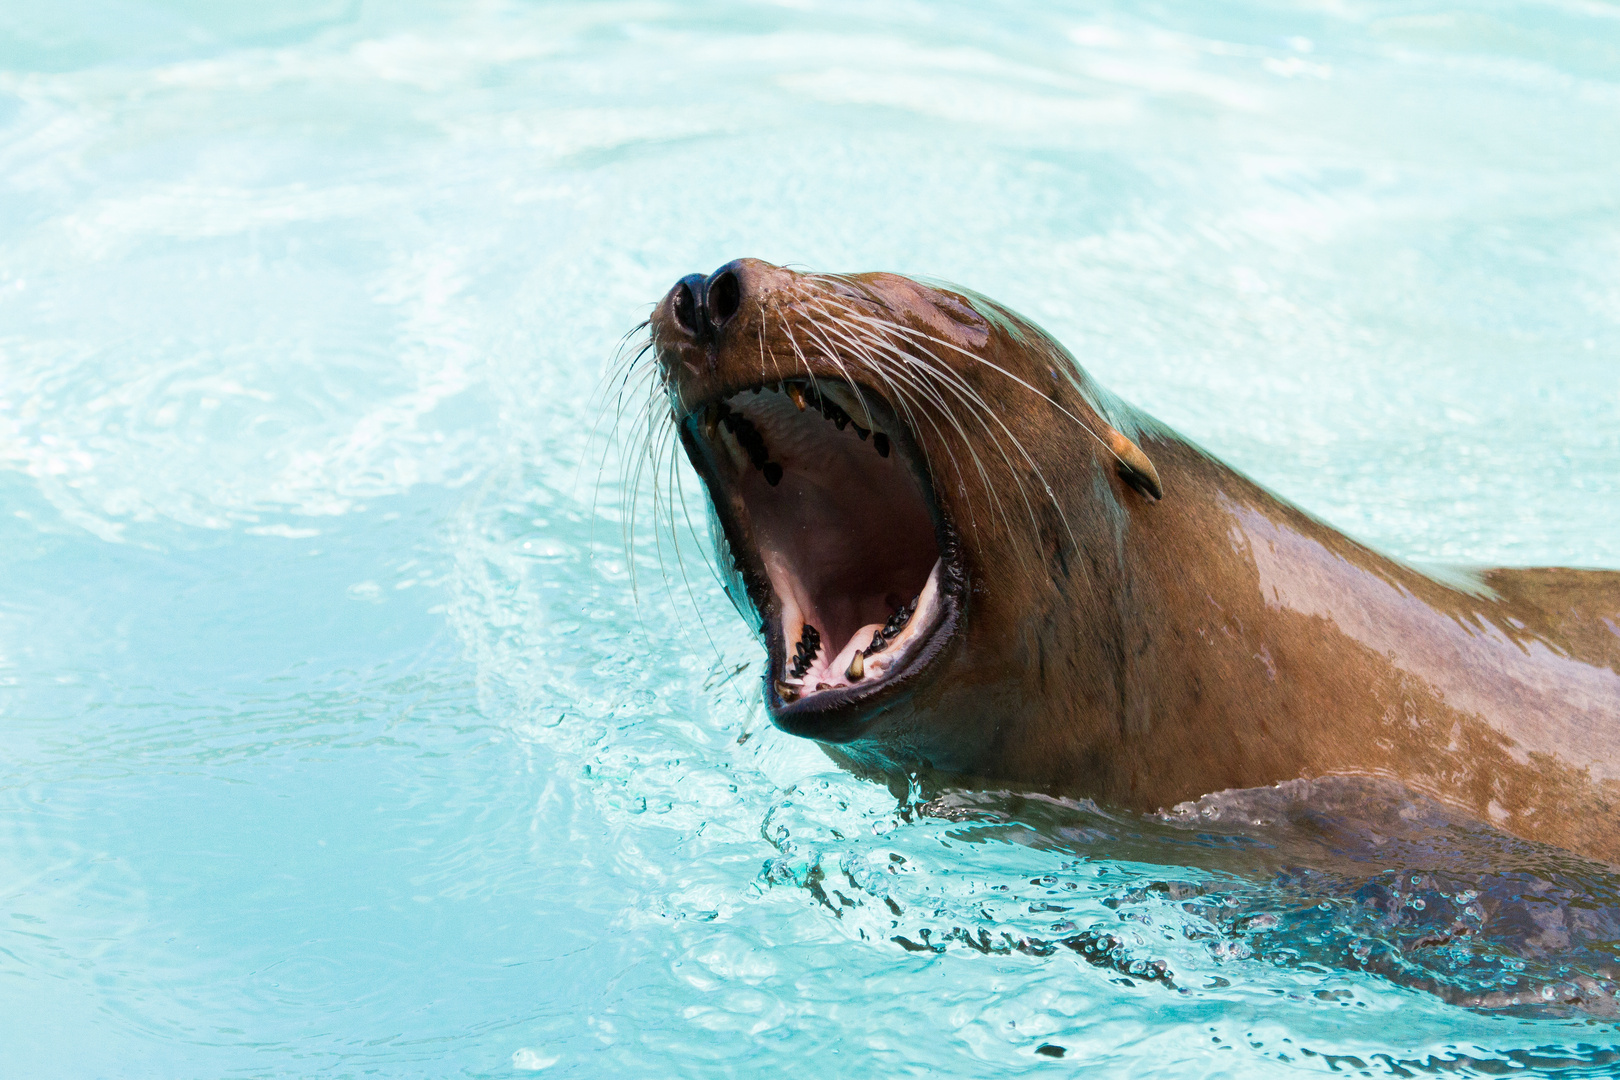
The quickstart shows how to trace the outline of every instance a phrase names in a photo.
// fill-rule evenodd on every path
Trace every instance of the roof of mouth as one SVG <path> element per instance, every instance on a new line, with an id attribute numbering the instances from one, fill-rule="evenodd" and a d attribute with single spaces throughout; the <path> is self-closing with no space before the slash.
<path id="1" fill-rule="evenodd" d="M 778 619 L 784 656 L 772 658 L 780 677 L 801 681 L 808 692 L 861 680 L 863 663 L 852 656 L 871 657 L 902 636 L 941 556 L 926 475 L 902 448 L 910 445 L 887 403 L 865 390 L 821 380 L 747 390 L 710 402 L 688 420 L 708 446 L 710 483 L 739 496 L 742 516 L 732 540 L 752 541 L 753 550 L 733 555 L 756 560 L 775 594 L 766 616 Z M 847 653 L 846 666 L 832 672 L 828 664 Z"/>

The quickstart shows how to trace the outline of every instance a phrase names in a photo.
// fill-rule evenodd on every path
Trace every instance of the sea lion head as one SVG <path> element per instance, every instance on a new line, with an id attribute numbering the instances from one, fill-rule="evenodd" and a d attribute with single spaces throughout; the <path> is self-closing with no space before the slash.
<path id="1" fill-rule="evenodd" d="M 1108 580 L 1128 506 L 1161 495 L 1153 467 L 1067 352 L 1032 324 L 981 296 L 892 274 L 810 274 L 745 258 L 680 280 L 658 304 L 650 320 L 651 343 L 681 444 L 711 498 L 719 560 L 734 602 L 760 632 L 768 649 L 764 700 L 777 727 L 838 747 L 842 757 L 888 771 L 921 766 L 952 772 L 983 772 L 1011 722 L 1032 707 L 1029 680 L 1090 662 L 1094 672 L 1071 689 L 1078 705 L 1108 692 L 1117 645 Z M 1049 649 L 1077 649 L 1074 659 L 1048 657 Z"/>

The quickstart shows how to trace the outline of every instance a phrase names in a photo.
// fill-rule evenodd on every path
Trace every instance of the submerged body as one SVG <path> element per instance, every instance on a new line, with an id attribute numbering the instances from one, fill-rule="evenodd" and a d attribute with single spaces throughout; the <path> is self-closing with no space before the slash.
<path id="1" fill-rule="evenodd" d="M 1620 863 L 1620 573 L 1558 569 L 1492 570 L 1446 582 L 1378 554 L 1286 503 L 1094 385 L 1057 343 L 990 300 L 889 275 L 819 276 L 745 260 L 681 281 L 654 311 L 651 339 L 685 449 L 709 489 L 738 606 L 757 618 L 767 647 L 766 702 L 779 727 L 821 741 L 840 762 L 893 775 L 920 771 L 1075 796 L 1149 812 L 1215 792 L 1320 776 L 1387 777 L 1517 835 Z"/>

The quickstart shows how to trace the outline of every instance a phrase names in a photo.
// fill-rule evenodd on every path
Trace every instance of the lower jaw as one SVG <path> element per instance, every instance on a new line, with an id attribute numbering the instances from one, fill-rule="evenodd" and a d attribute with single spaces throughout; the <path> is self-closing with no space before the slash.
<path id="1" fill-rule="evenodd" d="M 848 686 L 796 703 L 782 699 L 770 686 L 766 688 L 768 711 L 774 725 L 787 734 L 837 746 L 866 743 L 877 728 L 884 727 L 883 718 L 909 699 L 910 695 L 902 683 L 909 683 L 920 658 L 912 656 L 906 666 L 886 680 L 865 686 Z M 940 628 L 948 635 L 951 627 Z"/>
<path id="2" fill-rule="evenodd" d="M 932 680 L 924 674 L 944 661 L 961 632 L 959 600 L 953 591 L 943 594 L 937 620 L 882 680 L 869 680 L 791 702 L 779 695 L 774 674 L 766 676 L 764 694 L 771 723 L 786 734 L 809 739 L 859 755 L 863 760 L 880 745 L 888 742 L 896 718 L 912 708 L 913 697 Z M 884 752 L 867 763 L 875 768 L 878 759 L 889 760 Z"/>
<path id="3" fill-rule="evenodd" d="M 773 705 L 769 710 L 772 723 L 786 734 L 836 746 L 844 746 L 856 743 L 864 737 L 878 720 L 882 708 L 844 706 L 825 712 L 821 711 L 803 712 L 788 706 Z"/>
<path id="4" fill-rule="evenodd" d="M 875 688 L 903 666 L 926 644 L 925 639 L 937 628 L 944 602 L 941 592 L 942 559 L 936 561 L 920 593 L 911 603 L 909 616 L 900 611 L 885 624 L 872 623 L 858 629 L 833 657 L 820 654 L 811 662 L 783 659 L 771 665 L 777 673 L 774 689 L 782 701 L 789 704 L 802 700 L 814 700 L 818 695 L 841 690 Z M 777 567 L 768 568 L 782 600 L 782 642 L 802 642 L 808 624 L 803 621 L 801 600 Z"/>

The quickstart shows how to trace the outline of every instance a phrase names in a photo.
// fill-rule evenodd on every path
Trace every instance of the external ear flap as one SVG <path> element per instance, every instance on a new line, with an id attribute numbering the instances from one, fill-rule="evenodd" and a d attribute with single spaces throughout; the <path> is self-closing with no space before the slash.
<path id="1" fill-rule="evenodd" d="M 1163 489 L 1156 470 L 1150 459 L 1135 442 L 1110 427 L 1104 434 L 1104 440 L 1117 459 L 1116 463 L 1119 474 L 1124 481 L 1139 492 L 1155 501 L 1163 499 Z"/>

